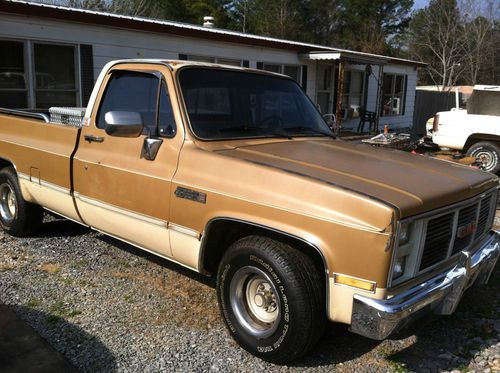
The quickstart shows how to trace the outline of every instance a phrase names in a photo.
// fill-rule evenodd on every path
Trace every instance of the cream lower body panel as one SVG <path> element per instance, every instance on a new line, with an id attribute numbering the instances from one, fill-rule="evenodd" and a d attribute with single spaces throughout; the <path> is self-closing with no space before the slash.
<path id="1" fill-rule="evenodd" d="M 76 194 L 77 206 L 82 217 L 88 225 L 95 229 L 147 251 L 160 256 L 194 270 L 199 271 L 198 264 L 201 243 L 200 239 L 185 228 L 177 227 L 170 228 L 167 222 L 162 220 L 153 218 L 122 209 Z"/>
<path id="2" fill-rule="evenodd" d="M 76 209 L 69 189 L 64 188 L 38 179 L 32 181 L 28 175 L 20 174 L 18 176 L 23 197 L 26 201 L 37 204 L 45 208 L 79 223 L 83 223 L 80 218 Z"/>
<path id="3" fill-rule="evenodd" d="M 332 321 L 348 324 L 351 324 L 351 322 L 353 307 L 354 295 L 358 294 L 375 299 L 384 299 L 387 292 L 385 288 L 376 288 L 375 293 L 368 292 L 345 285 L 334 283 L 334 279 L 330 276 L 329 281 L 329 290 L 328 313 L 328 318 Z"/>

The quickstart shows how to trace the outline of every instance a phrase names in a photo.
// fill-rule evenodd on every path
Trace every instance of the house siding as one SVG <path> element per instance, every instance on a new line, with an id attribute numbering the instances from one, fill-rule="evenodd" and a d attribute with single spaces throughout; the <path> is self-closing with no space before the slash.
<path id="1" fill-rule="evenodd" d="M 28 17 L 5 13 L 0 13 L 0 39 L 24 40 L 92 46 L 93 77 L 94 81 L 103 67 L 107 62 L 117 59 L 140 58 L 179 59 L 179 55 L 194 55 L 245 60 L 249 62 L 249 68 L 257 68 L 258 62 L 307 66 L 307 83 L 306 94 L 316 103 L 317 61 L 306 61 L 300 58 L 297 51 L 263 47 L 160 33 L 139 31 L 106 26 L 95 25 L 37 17 Z M 384 71 L 408 75 L 405 115 L 380 118 L 380 128 L 387 123 L 391 129 L 411 127 L 412 123 L 417 73 L 413 66 L 397 65 L 392 64 L 384 66 Z M 377 100 L 379 67 L 373 64 L 373 73 L 369 79 L 367 103 L 367 110 L 377 111 Z M 342 122 L 345 128 L 356 128 L 360 120 Z M 365 71 L 365 65 L 346 65 L 346 69 Z M 91 72 L 85 71 L 87 77 Z M 79 77 L 82 71 L 77 71 Z"/>
<path id="2" fill-rule="evenodd" d="M 90 25 L 82 27 L 80 23 L 56 21 L 39 18 L 30 18 L 28 22 L 25 17 L 12 15 L 0 14 L 0 38 L 41 41 L 74 44 L 89 44 L 93 45 L 94 65 L 94 78 L 96 78 L 104 65 L 113 59 L 140 58 L 178 59 L 180 54 L 190 54 L 248 60 L 251 68 L 256 68 L 258 61 L 287 64 L 303 65 L 296 52 L 283 50 L 212 41 L 174 35 L 169 35 Z"/>

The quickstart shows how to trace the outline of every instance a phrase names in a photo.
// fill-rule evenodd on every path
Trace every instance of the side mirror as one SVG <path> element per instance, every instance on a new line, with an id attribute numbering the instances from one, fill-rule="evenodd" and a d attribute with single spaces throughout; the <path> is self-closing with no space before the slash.
<path id="1" fill-rule="evenodd" d="M 112 136 L 121 137 L 138 137 L 142 134 L 144 127 L 141 115 L 137 112 L 119 111 L 110 111 L 105 114 L 105 131 L 108 135 Z"/>

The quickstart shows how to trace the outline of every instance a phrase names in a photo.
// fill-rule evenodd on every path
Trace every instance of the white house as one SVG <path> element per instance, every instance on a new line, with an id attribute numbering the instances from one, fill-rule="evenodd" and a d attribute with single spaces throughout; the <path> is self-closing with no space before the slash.
<path id="1" fill-rule="evenodd" d="M 191 59 L 274 71 L 293 77 L 320 108 L 323 114 L 335 114 L 343 128 L 356 130 L 362 117 L 372 120 L 380 128 L 387 123 L 392 128 L 412 127 L 417 68 L 425 64 L 413 61 L 242 33 L 176 22 L 133 17 L 22 1 L 0 1 L 0 107 L 39 109 L 46 109 L 51 106 L 82 106 L 86 104 L 98 72 L 110 60 L 128 58 Z M 363 130 L 368 131 L 368 120 Z"/>

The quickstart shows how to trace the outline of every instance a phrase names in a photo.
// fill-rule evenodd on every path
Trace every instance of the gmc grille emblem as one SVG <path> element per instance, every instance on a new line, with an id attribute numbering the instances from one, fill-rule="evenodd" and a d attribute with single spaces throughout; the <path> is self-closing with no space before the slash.
<path id="1" fill-rule="evenodd" d="M 458 226 L 457 233 L 457 237 L 460 239 L 464 238 L 472 234 L 476 231 L 477 227 L 476 223 L 475 222 L 471 222 L 467 224 L 459 227 Z"/>

